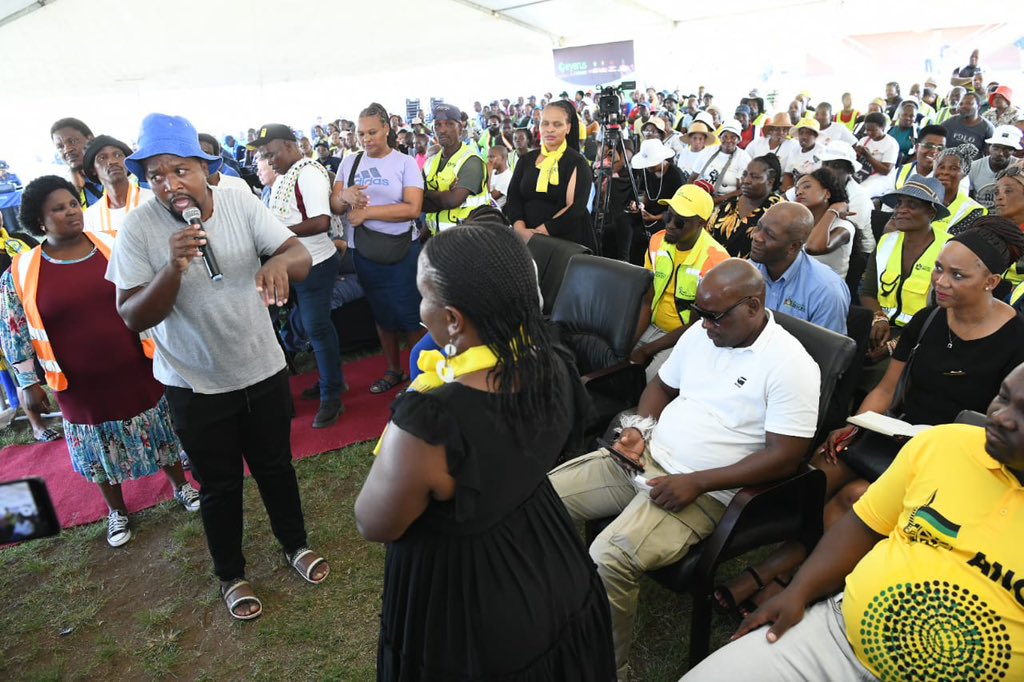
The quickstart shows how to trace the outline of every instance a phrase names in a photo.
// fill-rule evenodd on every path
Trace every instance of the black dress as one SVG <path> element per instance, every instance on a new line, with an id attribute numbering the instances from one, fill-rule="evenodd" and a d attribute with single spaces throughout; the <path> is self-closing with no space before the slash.
<path id="1" fill-rule="evenodd" d="M 593 179 L 591 170 L 584 156 L 568 147 L 558 162 L 559 184 L 549 184 L 546 193 L 537 192 L 536 185 L 539 173 L 536 163 L 540 151 L 535 149 L 517 161 L 510 183 L 505 209 L 509 219 L 514 222 L 522 219 L 530 230 L 544 224 L 551 236 L 575 242 L 587 247 L 596 253 L 596 246 L 588 208 Z M 577 174 L 573 204 L 566 212 L 557 218 L 551 218 L 567 204 L 567 188 L 573 172 Z"/>
<path id="2" fill-rule="evenodd" d="M 432 444 L 442 444 L 446 449 L 449 471 L 456 481 L 455 498 L 445 502 L 433 501 L 402 537 L 387 547 L 382 618 L 378 657 L 378 681 L 524 681 L 615 680 L 608 599 L 592 562 L 563 505 L 546 477 L 574 428 L 572 409 L 553 429 L 520 428 L 530 442 L 517 447 L 495 395 L 452 383 L 425 394 L 405 393 L 393 406 L 393 421 L 400 428 Z M 568 370 L 560 380 L 570 382 Z"/>

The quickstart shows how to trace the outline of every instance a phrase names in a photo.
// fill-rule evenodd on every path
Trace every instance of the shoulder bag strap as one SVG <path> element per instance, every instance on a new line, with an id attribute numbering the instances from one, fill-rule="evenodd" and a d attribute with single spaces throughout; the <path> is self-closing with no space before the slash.
<path id="1" fill-rule="evenodd" d="M 911 370 L 916 353 L 925 335 L 935 318 L 943 309 L 937 306 L 927 317 L 922 327 L 915 344 L 909 355 L 897 385 L 893 402 L 889 412 L 890 414 L 897 415 L 902 414 L 904 402 L 909 389 Z"/>
<path id="2" fill-rule="evenodd" d="M 357 154 L 350 172 L 347 183 L 346 187 L 352 187 L 354 182 L 355 176 L 360 162 L 364 152 L 360 151 Z"/>

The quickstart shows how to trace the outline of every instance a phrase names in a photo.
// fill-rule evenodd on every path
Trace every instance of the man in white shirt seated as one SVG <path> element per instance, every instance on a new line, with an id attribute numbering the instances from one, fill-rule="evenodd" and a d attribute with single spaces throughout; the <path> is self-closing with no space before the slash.
<path id="1" fill-rule="evenodd" d="M 88 207 L 84 213 L 85 231 L 115 231 L 120 229 L 128 213 L 154 196 L 151 190 L 139 187 L 137 183 L 129 174 L 125 165 L 125 158 L 132 153 L 131 148 L 123 142 L 107 135 L 101 135 L 92 139 L 84 151 L 83 172 L 88 180 L 101 183 L 104 191 L 100 199 Z"/>
<path id="2" fill-rule="evenodd" d="M 821 371 L 799 342 L 775 322 L 765 307 L 765 284 L 759 271 L 747 261 L 731 258 L 712 269 L 701 282 L 692 309 L 702 320 L 682 335 L 671 355 L 641 396 L 637 415 L 625 418 L 616 449 L 645 469 L 639 474 L 603 449 L 571 461 L 553 470 L 549 478 L 574 520 L 595 519 L 618 515 L 589 548 L 609 596 L 619 680 L 626 679 L 641 574 L 679 561 L 693 545 L 711 534 L 738 488 L 776 480 L 793 474 L 809 447 L 816 427 Z"/>
<path id="3" fill-rule="evenodd" d="M 499 143 L 488 150 L 487 163 L 487 172 L 489 179 L 489 195 L 492 201 L 499 209 L 504 207 L 512 174 L 508 164 L 508 149 Z"/>
<path id="4" fill-rule="evenodd" d="M 900 153 L 899 143 L 892 137 L 886 134 L 887 121 L 882 113 L 870 113 L 865 118 L 865 136 L 853 147 L 859 160 L 863 165 L 857 176 L 865 192 L 872 198 L 878 197 L 890 191 L 893 185 L 892 173 Z"/>

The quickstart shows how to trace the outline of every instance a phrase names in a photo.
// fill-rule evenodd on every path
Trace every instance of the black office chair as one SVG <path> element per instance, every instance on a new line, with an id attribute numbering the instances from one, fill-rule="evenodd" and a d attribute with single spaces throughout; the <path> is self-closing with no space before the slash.
<path id="1" fill-rule="evenodd" d="M 539 286 L 544 300 L 543 311 L 544 315 L 550 315 L 559 291 L 562 285 L 567 267 L 571 258 L 576 255 L 589 254 L 591 250 L 577 243 L 544 235 L 539 234 L 532 237 L 527 243 L 528 248 L 537 266 Z"/>
<path id="2" fill-rule="evenodd" d="M 856 343 L 856 351 L 852 361 L 837 383 L 834 392 L 834 398 L 829 404 L 823 429 L 825 433 L 845 425 L 847 418 L 857 406 L 853 404 L 854 396 L 860 384 L 863 373 L 865 358 L 868 348 L 873 315 L 871 309 L 858 305 L 851 305 L 847 316 L 847 336 Z"/>
<path id="3" fill-rule="evenodd" d="M 551 319 L 558 327 L 563 343 L 573 351 L 581 377 L 594 403 L 595 414 L 585 427 L 585 438 L 588 443 L 602 432 L 610 419 L 623 410 L 636 405 L 646 384 L 643 365 L 630 364 L 629 359 L 644 298 L 652 282 L 652 274 L 646 269 L 610 259 L 586 255 L 578 255 L 571 258 L 561 287 L 552 309 Z"/>
<path id="4" fill-rule="evenodd" d="M 712 535 L 692 548 L 681 561 L 652 572 L 652 577 L 673 591 L 692 594 L 693 600 L 690 628 L 689 666 L 694 667 L 709 654 L 712 604 L 716 570 L 722 563 L 759 547 L 795 539 L 811 549 L 823 533 L 823 513 L 825 498 L 825 473 L 803 463 L 793 477 L 777 482 L 744 488 L 735 495 Z M 818 415 L 818 432 L 823 429 L 837 381 L 854 359 L 856 344 L 850 338 L 781 313 L 773 313 L 775 321 L 799 341 L 819 366 L 821 376 Z M 592 541 L 611 518 L 587 524 L 588 540 Z"/>

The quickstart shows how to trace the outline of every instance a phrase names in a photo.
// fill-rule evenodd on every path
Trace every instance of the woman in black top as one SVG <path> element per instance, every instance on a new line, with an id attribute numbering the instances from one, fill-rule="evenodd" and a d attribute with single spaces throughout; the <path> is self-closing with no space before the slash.
<path id="1" fill-rule="evenodd" d="M 918 311 L 903 329 L 883 380 L 866 397 L 856 412 L 889 413 L 913 424 L 951 424 L 962 410 L 985 412 L 1007 374 L 1024 361 L 1024 321 L 1011 306 L 993 297 L 992 292 L 1001 280 L 1001 274 L 1024 253 L 1024 235 L 1015 224 L 1001 217 L 988 216 L 978 220 L 974 227 L 956 235 L 943 247 L 931 276 L 937 304 Z M 869 481 L 894 458 L 902 443 L 869 431 L 860 434 L 850 425 L 832 432 L 811 463 L 827 473 L 826 528 L 846 514 L 869 485 Z M 790 572 L 802 561 L 805 551 L 800 544 L 791 544 L 717 593 L 721 605 L 742 601 L 761 583 Z M 904 396 L 897 395 L 900 378 L 914 352 Z M 777 588 L 771 588 L 762 596 L 766 597 Z"/>
<path id="2" fill-rule="evenodd" d="M 562 101 L 549 104 L 543 111 L 541 123 L 541 148 L 530 152 L 517 162 L 510 183 L 505 210 L 517 233 L 525 240 L 538 233 L 576 242 L 596 251 L 596 245 L 588 209 L 593 178 L 585 157 L 579 151 L 579 126 L 578 119 L 571 104 Z"/>
<path id="3" fill-rule="evenodd" d="M 607 596 L 590 556 L 546 474 L 563 455 L 582 444 L 581 419 L 588 407 L 587 397 L 565 349 L 555 345 L 541 314 L 534 263 L 523 243 L 500 223 L 470 222 L 429 239 L 421 254 L 417 279 L 423 324 L 446 353 L 434 352 L 419 364 L 425 370 L 396 402 L 376 460 L 356 503 L 355 514 L 360 533 L 369 540 L 387 543 L 377 680 L 491 681 L 502 680 L 614 682 L 616 675 Z"/>

